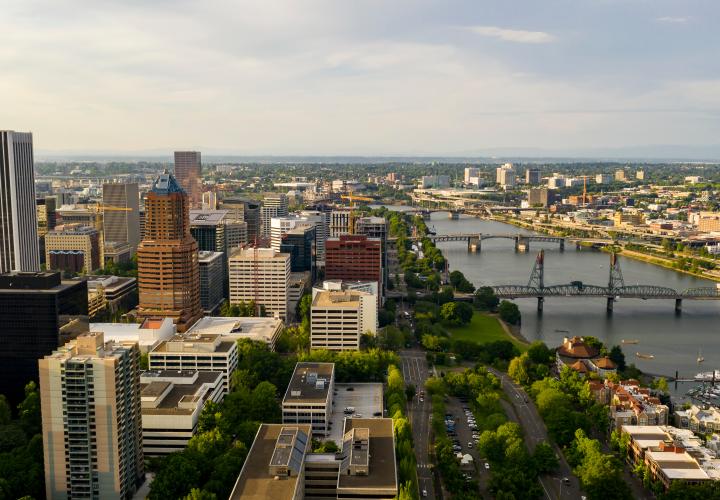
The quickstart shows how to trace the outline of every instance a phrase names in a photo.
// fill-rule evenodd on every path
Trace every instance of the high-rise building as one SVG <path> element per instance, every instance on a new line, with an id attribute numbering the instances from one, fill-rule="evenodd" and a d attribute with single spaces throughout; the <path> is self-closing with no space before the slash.
<path id="1" fill-rule="evenodd" d="M 229 210 L 190 210 L 190 231 L 193 237 L 197 242 L 200 250 L 216 252 L 223 252 L 228 256 L 233 249 L 243 246 L 247 243 L 247 223 L 233 219 Z"/>
<path id="2" fill-rule="evenodd" d="M 50 270 L 58 270 L 76 273 L 89 273 L 103 266 L 102 247 L 99 233 L 97 229 L 79 224 L 66 224 L 57 226 L 45 236 L 46 267 Z"/>
<path id="3" fill-rule="evenodd" d="M 218 199 L 216 191 L 206 191 L 202 193 L 202 210 L 216 210 L 218 205 Z"/>
<path id="4" fill-rule="evenodd" d="M 625 182 L 626 180 L 626 174 L 624 170 L 620 169 L 619 169 L 617 170 L 616 170 L 614 175 L 615 177 L 615 181 L 621 182 Z"/>
<path id="5" fill-rule="evenodd" d="M 546 207 L 553 203 L 554 203 L 554 192 L 546 188 L 532 188 L 528 190 L 528 205 L 531 207 L 535 207 L 539 205 L 543 207 Z"/>
<path id="6" fill-rule="evenodd" d="M 85 280 L 61 281 L 61 273 L 11 273 L 0 275 L 0 323 L 3 327 L 0 345 L 0 393 L 4 394 L 14 402 L 18 402 L 22 398 L 24 385 L 29 381 L 38 379 L 37 360 L 50 353 L 59 346 L 88 330 L 88 288 Z"/>
<path id="7" fill-rule="evenodd" d="M 80 224 L 93 227 L 99 231 L 103 231 L 103 212 L 95 207 L 91 207 L 86 205 L 64 205 L 56 210 L 56 224 Z"/>
<path id="8" fill-rule="evenodd" d="M 477 179 L 479 177 L 480 171 L 477 167 L 466 167 L 464 170 L 464 184 L 477 184 L 477 180 L 473 181 L 473 179 Z"/>
<path id="9" fill-rule="evenodd" d="M 643 170 L 640 170 L 636 171 L 636 179 L 639 180 L 644 180 L 645 178 L 645 171 Z"/>
<path id="10" fill-rule="evenodd" d="M 366 236 L 369 238 L 377 238 L 384 242 L 386 240 L 387 232 L 387 220 L 383 217 L 377 217 L 371 216 L 369 217 L 361 217 L 356 219 L 355 224 L 355 234 L 361 234 Z"/>
<path id="11" fill-rule="evenodd" d="M 270 237 L 270 247 L 277 251 L 280 251 L 283 235 L 294 228 L 300 226 L 306 226 L 310 227 L 315 226 L 315 222 L 310 220 L 306 217 L 301 215 L 292 214 L 281 217 L 275 217 L 271 220 Z"/>
<path id="12" fill-rule="evenodd" d="M 352 234 L 353 212 L 350 208 L 333 209 L 330 215 L 330 228 L 329 237 L 335 238 L 341 235 Z"/>
<path id="13" fill-rule="evenodd" d="M 525 183 L 532 185 L 537 185 L 541 184 L 542 180 L 541 171 L 538 169 L 533 169 L 527 168 L 525 178 Z"/>
<path id="14" fill-rule="evenodd" d="M 324 290 L 314 294 L 311 309 L 311 331 L 310 336 L 311 348 L 316 349 L 339 350 L 359 350 L 362 335 L 366 333 L 376 334 L 378 325 L 378 318 L 377 313 L 378 305 L 376 296 L 368 292 L 346 290 L 336 291 Z"/>
<path id="15" fill-rule="evenodd" d="M 601 174 L 596 174 L 595 179 L 596 184 L 609 184 L 613 182 L 613 175 L 608 173 L 599 173 Z"/>
<path id="16" fill-rule="evenodd" d="M 136 253 L 140 240 L 139 193 L 137 183 L 117 183 L 103 183 L 103 197 L 104 243 L 111 242 L 127 243 L 131 248 L 131 253 Z"/>
<path id="17" fill-rule="evenodd" d="M 139 368 L 140 353 L 136 343 L 105 342 L 103 333 L 91 332 L 80 336 L 39 361 L 43 443 L 47 498 L 56 499 L 94 498 L 111 499 L 130 499 L 144 479 L 144 462 L 142 446 L 141 407 Z"/>
<path id="18" fill-rule="evenodd" d="M 382 254 L 382 243 L 380 239 L 368 237 L 364 235 L 342 235 L 337 238 L 329 238 L 326 243 L 326 257 L 325 278 L 330 280 L 337 279 L 353 281 L 374 281 L 378 283 L 381 290 L 383 279 Z"/>
<path id="19" fill-rule="evenodd" d="M 329 236 L 330 226 L 330 211 L 328 210 L 312 209 L 314 210 L 304 210 L 299 212 L 299 215 L 310 222 L 315 223 L 316 235 L 316 262 L 319 267 L 324 267 L 325 255 L 325 242 Z"/>
<path id="20" fill-rule="evenodd" d="M 198 255 L 199 263 L 200 289 L 200 295 L 201 305 L 205 314 L 212 315 L 218 311 L 225 300 L 226 278 L 226 263 L 225 254 L 221 252 L 204 251 L 200 250 Z"/>
<path id="21" fill-rule="evenodd" d="M 190 232 L 188 197 L 172 175 L 166 172 L 158 177 L 146 197 L 145 204 L 146 215 L 145 228 L 145 235 L 138 249 L 138 278 L 139 300 L 138 317 L 172 317 L 177 325 L 178 331 L 183 332 L 203 315 L 200 300 L 200 289 L 198 255 L 198 246 Z"/>
<path id="22" fill-rule="evenodd" d="M 33 142 L 31 133 L 22 133 L 11 131 L 0 131 L 0 273 L 15 271 L 36 272 L 40 270 L 40 259 L 38 237 L 38 228 L 34 176 Z"/>
<path id="23" fill-rule="evenodd" d="M 239 197 L 230 197 L 222 200 L 219 205 L 220 210 L 228 210 L 230 219 L 234 221 L 238 221 L 247 223 L 247 242 L 252 243 L 258 238 L 262 237 L 262 218 L 261 209 L 262 203 L 257 201 Z"/>
<path id="24" fill-rule="evenodd" d="M 316 275 L 316 228 L 313 224 L 307 223 L 297 225 L 293 228 L 285 232 L 282 236 L 280 247 L 280 251 L 290 255 L 291 263 L 291 272 L 295 273 L 310 272 L 311 282 L 314 282 Z"/>
<path id="25" fill-rule="evenodd" d="M 267 314 L 283 320 L 287 319 L 288 311 L 288 289 L 291 269 L 290 254 L 280 253 L 268 248 L 251 249 L 238 250 L 229 258 L 229 285 L 230 289 L 229 298 L 231 304 L 238 304 L 242 301 L 247 302 L 254 301 L 259 306 L 264 306 Z"/>
<path id="26" fill-rule="evenodd" d="M 277 217 L 283 217 L 288 215 L 288 208 L 289 204 L 287 195 L 283 193 L 266 193 L 264 196 L 261 210 L 262 214 L 262 236 L 266 238 L 270 236 L 271 228 L 271 219 Z"/>
<path id="27" fill-rule="evenodd" d="M 189 202 L 190 208 L 200 208 L 202 203 L 202 176 L 201 153 L 196 151 L 176 151 L 174 154 L 174 173 L 178 183 L 187 194 Z"/>
<path id="28" fill-rule="evenodd" d="M 50 230 L 55 228 L 57 219 L 56 208 L 56 198 L 53 196 L 47 196 L 42 198 L 38 198 L 36 201 L 37 216 L 38 224 L 38 234 L 41 238 Z"/>
<path id="29" fill-rule="evenodd" d="M 496 183 L 505 188 L 513 188 L 515 185 L 515 172 L 514 167 L 512 163 L 506 163 L 496 169 Z"/>

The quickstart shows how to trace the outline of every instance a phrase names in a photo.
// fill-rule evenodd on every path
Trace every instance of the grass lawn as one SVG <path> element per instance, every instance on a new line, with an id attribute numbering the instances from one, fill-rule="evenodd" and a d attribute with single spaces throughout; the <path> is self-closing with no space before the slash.
<path id="1" fill-rule="evenodd" d="M 518 341 L 506 333 L 499 321 L 496 317 L 481 313 L 476 311 L 470 323 L 462 326 L 454 326 L 446 327 L 453 339 L 467 340 L 482 344 L 502 340 L 509 340 L 523 352 L 528 348 L 527 344 Z"/>

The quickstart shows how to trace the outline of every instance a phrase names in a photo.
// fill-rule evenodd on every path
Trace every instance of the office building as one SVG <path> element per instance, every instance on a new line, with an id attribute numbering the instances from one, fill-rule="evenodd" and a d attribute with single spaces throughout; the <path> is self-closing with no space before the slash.
<path id="1" fill-rule="evenodd" d="M 418 187 L 423 189 L 436 188 L 442 188 L 450 186 L 450 177 L 447 175 L 431 175 L 427 176 L 422 176 L 419 183 Z"/>
<path id="2" fill-rule="evenodd" d="M 133 309 L 137 306 L 137 279 L 130 277 L 119 277 L 111 275 L 91 275 L 87 277 L 89 309 L 88 314 L 92 318 L 100 312 L 106 310 L 111 314 L 124 313 Z M 94 301 L 95 305 L 91 305 Z"/>
<path id="3" fill-rule="evenodd" d="M 553 192 L 547 188 L 532 188 L 528 190 L 528 206 L 533 207 L 539 206 L 546 207 L 555 202 L 555 196 Z"/>
<path id="4" fill-rule="evenodd" d="M 713 212 L 700 212 L 700 213 L 697 219 L 697 224 L 699 232 L 715 232 L 720 231 L 720 214 Z"/>
<path id="5" fill-rule="evenodd" d="M 138 317 L 142 319 L 150 317 L 172 317 L 176 323 L 179 331 L 183 332 L 202 316 L 197 242 L 191 237 L 189 221 L 189 208 L 187 196 L 171 174 L 165 172 L 157 178 L 146 197 L 145 206 L 146 213 L 145 236 L 138 249 L 138 278 L 139 300 Z"/>
<path id="6" fill-rule="evenodd" d="M 202 210 L 216 210 L 218 206 L 218 199 L 216 191 L 206 191 L 202 193 Z"/>
<path id="7" fill-rule="evenodd" d="M 329 237 L 335 238 L 346 234 L 350 234 L 353 232 L 354 218 L 353 210 L 348 208 L 342 208 L 338 209 L 333 209 L 330 215 L 330 228 Z"/>
<path id="8" fill-rule="evenodd" d="M 330 232 L 330 210 L 304 210 L 299 212 L 300 217 L 315 225 L 316 237 L 316 264 L 320 267 L 324 267 L 325 257 L 325 244 Z"/>
<path id="9" fill-rule="evenodd" d="M 36 199 L 36 207 L 38 226 L 38 236 L 43 237 L 50 230 L 55 228 L 57 219 L 56 208 L 56 198 L 52 196 L 48 196 Z M 42 252 L 40 257 L 43 257 Z"/>
<path id="10" fill-rule="evenodd" d="M 616 170 L 614 176 L 615 181 L 620 182 L 624 182 L 628 179 L 626 179 L 626 175 L 624 170 Z"/>
<path id="11" fill-rule="evenodd" d="M 286 425 L 296 424 L 310 424 L 312 428 L 312 434 L 317 437 L 326 438 L 330 431 L 330 422 L 333 409 L 332 403 L 335 380 L 335 363 L 303 362 L 298 362 L 295 368 L 282 402 L 282 423 Z"/>
<path id="12" fill-rule="evenodd" d="M 287 319 L 288 311 L 288 287 L 291 269 L 290 255 L 265 248 L 256 249 L 242 249 L 233 254 L 229 260 L 229 299 L 231 304 L 238 304 L 242 301 L 246 302 L 255 301 L 256 305 L 264 307 L 267 314 L 283 320 Z"/>
<path id="13" fill-rule="evenodd" d="M 174 154 L 174 175 L 178 183 L 188 196 L 188 202 L 191 208 L 200 208 L 202 203 L 202 178 L 201 153 L 196 151 L 176 151 Z"/>
<path id="14" fill-rule="evenodd" d="M 102 333 L 91 332 L 80 336 L 39 361 L 45 479 L 47 498 L 58 499 L 92 498 L 113 499 L 130 499 L 144 479 L 144 463 L 142 443 L 139 367 L 140 354 L 136 344 L 105 342 Z"/>
<path id="15" fill-rule="evenodd" d="M 280 251 L 283 236 L 289 231 L 297 226 L 312 227 L 316 225 L 316 223 L 303 216 L 295 214 L 293 214 L 280 217 L 274 217 L 270 222 L 270 247 L 276 251 Z"/>
<path id="16" fill-rule="evenodd" d="M 359 350 L 362 334 L 376 334 L 378 323 L 378 305 L 376 296 L 367 292 L 346 290 L 340 291 L 330 291 L 324 290 L 314 294 L 311 307 L 311 331 L 310 336 L 311 348 L 315 349 L 340 350 Z"/>
<path id="17" fill-rule="evenodd" d="M 219 205 L 219 209 L 229 211 L 229 217 L 231 221 L 244 222 L 247 224 L 247 240 L 250 244 L 254 243 L 257 239 L 262 237 L 262 216 L 261 211 L 262 203 L 258 201 L 239 197 L 230 197 L 222 200 Z"/>
<path id="18" fill-rule="evenodd" d="M 343 235 L 337 238 L 329 238 L 326 243 L 326 257 L 325 278 L 331 280 L 338 279 L 352 281 L 374 281 L 378 283 L 381 291 L 383 280 L 382 253 L 382 243 L 380 239 L 372 238 L 362 235 Z"/>
<path id="19" fill-rule="evenodd" d="M 290 254 L 291 268 L 291 272 L 296 273 L 309 272 L 312 282 L 316 277 L 316 227 L 312 224 L 306 223 L 296 225 L 295 227 L 285 232 L 282 236 L 280 247 L 280 252 Z"/>
<path id="20" fill-rule="evenodd" d="M 339 444 L 341 452 L 336 453 L 313 453 L 308 425 L 261 424 L 230 497 L 231 500 L 264 500 L 270 498 L 317 500 L 325 499 L 336 500 L 362 499 L 367 500 L 394 500 L 398 494 L 398 482 L 395 455 L 394 432 L 392 418 L 347 418 L 342 423 L 342 435 Z"/>
<path id="21" fill-rule="evenodd" d="M 636 210 L 621 210 L 614 213 L 613 218 L 614 226 L 618 227 L 630 225 L 635 226 L 644 224 L 644 217 L 642 213 Z"/>
<path id="22" fill-rule="evenodd" d="M 57 270 L 75 273 L 89 273 L 104 266 L 100 233 L 94 228 L 77 224 L 63 224 L 48 232 L 45 238 L 46 265 L 48 270 Z"/>
<path id="23" fill-rule="evenodd" d="M 387 220 L 383 217 L 368 216 L 370 217 L 360 217 L 355 220 L 355 234 L 359 234 L 367 236 L 369 238 L 377 238 L 384 242 L 385 242 L 387 235 Z"/>
<path id="24" fill-rule="evenodd" d="M 239 247 L 247 243 L 247 223 L 232 220 L 228 210 L 190 210 L 190 231 L 200 250 L 229 253 L 230 249 Z"/>
<path id="25" fill-rule="evenodd" d="M 115 182 L 103 184 L 103 211 L 104 241 L 106 246 L 108 242 L 126 243 L 130 246 L 132 255 L 136 252 L 140 241 L 139 194 L 137 183 L 125 183 Z"/>
<path id="26" fill-rule="evenodd" d="M 345 290 L 352 291 L 359 291 L 371 294 L 378 298 L 379 294 L 379 284 L 374 281 L 358 281 L 336 280 L 324 280 L 320 285 L 312 287 L 312 296 L 313 300 L 317 293 L 324 291 L 341 291 Z"/>
<path id="27" fill-rule="evenodd" d="M 622 426 L 621 431 L 624 438 L 628 440 L 627 449 L 627 461 L 632 467 L 644 466 L 648 472 L 652 481 L 661 483 L 666 490 L 676 481 L 697 484 L 707 481 L 715 481 L 720 480 L 720 460 L 716 458 L 715 452 L 703 446 L 703 441 L 687 429 L 680 429 L 670 426 L 654 426 L 654 425 Z"/>
<path id="28" fill-rule="evenodd" d="M 196 333 L 187 333 L 185 334 L 178 334 L 167 340 L 160 342 L 149 354 L 149 369 L 163 371 L 169 370 L 182 371 L 218 371 L 222 373 L 223 396 L 229 392 L 232 372 L 236 370 L 238 363 L 238 349 L 236 341 L 227 339 L 218 334 Z"/>
<path id="29" fill-rule="evenodd" d="M 636 180 L 645 180 L 645 171 L 643 170 L 640 170 L 636 171 Z"/>
<path id="30" fill-rule="evenodd" d="M 274 350 L 277 341 L 283 329 L 283 322 L 277 318 L 267 317 L 214 317 L 206 316 L 197 322 L 187 333 L 193 335 L 220 335 L 222 340 L 228 340 L 234 342 L 244 339 L 265 343 L 270 350 Z"/>
<path id="31" fill-rule="evenodd" d="M 41 273 L 11 273 L 0 275 L 0 323 L 3 327 L 0 345 L 0 393 L 6 395 L 13 404 L 22 400 L 24 385 L 31 380 L 38 380 L 37 360 L 49 354 L 56 348 L 88 330 L 88 292 L 87 283 L 82 280 L 61 281 L 61 273 L 53 272 Z"/>
<path id="32" fill-rule="evenodd" d="M 533 169 L 527 168 L 525 174 L 525 183 L 531 185 L 537 185 L 541 184 L 542 180 L 541 171 L 538 169 Z"/>
<path id="33" fill-rule="evenodd" d="M 480 174 L 480 169 L 475 167 L 466 167 L 464 170 L 464 184 L 469 185 L 478 185 L 478 181 Z"/>
<path id="34" fill-rule="evenodd" d="M 79 224 L 95 228 L 99 231 L 103 232 L 103 211 L 96 206 L 80 205 L 63 205 L 56 210 L 56 224 Z"/>
<path id="35" fill-rule="evenodd" d="M 608 173 L 600 173 L 595 176 L 595 180 L 596 184 L 609 184 L 613 182 L 614 178 L 612 174 Z"/>
<path id="36" fill-rule="evenodd" d="M 515 187 L 515 171 L 513 166 L 510 162 L 496 168 L 496 183 L 506 189 Z"/>
<path id="37" fill-rule="evenodd" d="M 0 131 L 0 273 L 15 271 L 26 272 L 36 272 L 40 270 L 40 259 L 38 237 L 38 227 L 34 175 L 33 143 L 32 134 L 9 131 Z"/>
<path id="38" fill-rule="evenodd" d="M 137 343 L 141 353 L 145 354 L 151 351 L 162 342 L 171 338 L 176 334 L 176 328 L 171 318 L 149 318 L 140 323 L 104 323 L 96 322 L 90 323 L 89 330 L 93 332 L 102 332 L 106 341 L 110 341 L 122 343 Z"/>
<path id="39" fill-rule="evenodd" d="M 225 254 L 221 252 L 199 251 L 198 256 L 200 284 L 200 298 L 201 304 L 204 314 L 208 315 L 212 315 L 219 311 L 226 298 L 224 292 L 226 280 L 226 267 Z"/>
<path id="40" fill-rule="evenodd" d="M 289 204 L 287 195 L 282 193 L 266 193 L 263 198 L 262 209 L 261 207 L 262 227 L 261 235 L 266 238 L 270 237 L 271 229 L 271 220 L 276 217 L 283 217 L 287 216 L 289 212 L 288 208 Z"/>
<path id="41" fill-rule="evenodd" d="M 220 403 L 223 398 L 223 374 L 218 371 L 149 371 L 142 372 L 140 378 L 141 392 L 142 438 L 143 453 L 146 457 L 163 456 L 183 450 L 197 431 L 199 417 L 208 402 Z"/>

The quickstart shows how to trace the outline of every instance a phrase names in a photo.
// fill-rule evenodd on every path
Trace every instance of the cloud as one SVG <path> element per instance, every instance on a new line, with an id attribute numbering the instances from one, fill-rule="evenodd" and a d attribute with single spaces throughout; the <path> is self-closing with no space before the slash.
<path id="1" fill-rule="evenodd" d="M 507 29 L 494 26 L 475 26 L 468 28 L 473 32 L 482 36 L 496 38 L 505 41 L 517 43 L 525 43 L 534 44 L 549 43 L 556 40 L 555 36 L 545 32 Z"/>
<path id="2" fill-rule="evenodd" d="M 689 17 L 680 17 L 666 16 L 662 16 L 664 17 L 659 17 L 655 19 L 657 22 L 671 24 L 683 24 L 687 23 L 690 19 Z"/>

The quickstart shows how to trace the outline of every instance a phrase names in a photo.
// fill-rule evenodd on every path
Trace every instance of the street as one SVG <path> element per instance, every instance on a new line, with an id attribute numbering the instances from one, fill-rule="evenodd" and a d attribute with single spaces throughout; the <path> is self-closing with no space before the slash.
<path id="1" fill-rule="evenodd" d="M 424 490 L 428 493 L 426 498 L 435 499 L 431 466 L 428 453 L 429 449 L 429 443 L 431 408 L 430 400 L 426 396 L 421 403 L 420 398 L 417 394 L 407 406 L 407 412 L 412 428 L 417 467 L 418 482 L 421 498 Z M 419 349 L 400 351 L 400 355 L 403 375 L 406 385 L 412 384 L 416 387 L 418 395 L 424 388 L 425 382 L 429 376 L 425 352 Z"/>

